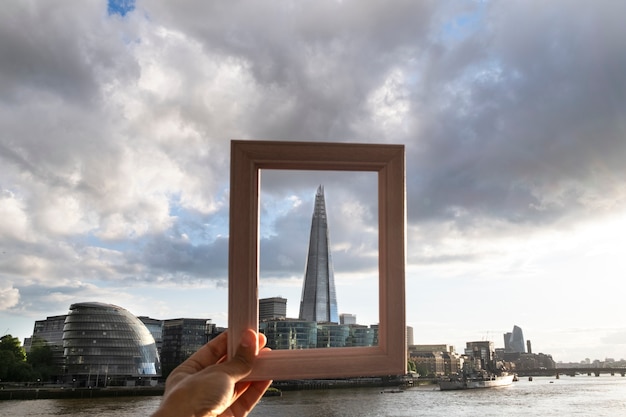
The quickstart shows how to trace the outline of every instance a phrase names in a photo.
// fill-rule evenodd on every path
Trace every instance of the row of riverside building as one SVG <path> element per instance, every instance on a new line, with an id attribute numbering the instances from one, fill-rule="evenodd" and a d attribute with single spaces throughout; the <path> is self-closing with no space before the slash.
<path id="1" fill-rule="evenodd" d="M 35 322 L 32 336 L 24 341 L 24 348 L 28 352 L 43 341 L 50 349 L 55 370 L 49 382 L 76 387 L 93 387 L 155 385 L 160 378 L 165 377 L 177 366 L 201 347 L 227 329 L 215 325 L 211 319 L 197 318 L 179 318 L 162 320 L 143 316 L 136 316 L 119 306 L 96 302 L 71 304 L 68 314 L 53 316 Z M 301 349 L 335 347 L 375 346 L 378 342 L 378 325 L 367 326 L 356 324 L 356 316 L 349 314 L 341 314 L 339 323 L 286 318 L 286 299 L 279 297 L 259 299 L 259 331 L 267 336 L 267 346 L 273 349 Z"/>
<path id="2" fill-rule="evenodd" d="M 456 352 L 454 347 L 446 344 L 418 345 L 408 344 L 408 360 L 412 362 L 428 375 L 423 376 L 439 377 L 439 376 L 455 374 L 467 366 L 476 369 L 483 369 L 488 364 L 494 364 L 498 363 L 510 371 L 537 369 L 556 369 L 556 364 L 551 355 L 542 353 L 533 353 L 530 340 L 525 341 L 521 327 L 514 326 L 513 331 L 503 334 L 504 348 L 495 348 L 493 341 L 477 341 L 467 342 L 463 353 Z"/>
<path id="3" fill-rule="evenodd" d="M 161 320 L 143 316 L 135 316 L 123 308 L 110 304 L 88 302 L 71 304 L 68 314 L 49 317 L 35 322 L 32 337 L 25 340 L 24 345 L 27 352 L 43 341 L 51 350 L 56 371 L 48 382 L 76 387 L 94 387 L 154 385 L 202 346 L 225 330 L 212 323 L 211 319 L 191 318 L 180 318 Z M 273 349 L 298 349 L 359 346 L 373 346 L 377 345 L 378 325 L 365 326 L 357 324 L 353 315 L 341 315 L 339 323 L 326 323 L 286 318 L 286 300 L 278 297 L 259 300 L 259 330 L 266 335 L 269 347 Z M 495 349 L 491 341 L 468 342 L 463 354 L 457 354 L 452 346 L 443 344 L 427 345 L 413 345 L 413 329 L 407 326 L 407 359 L 427 370 L 427 376 L 439 376 L 457 373 L 471 357 L 486 362 L 494 360 L 506 362 L 509 369 L 554 368 L 555 364 L 550 355 L 532 354 L 529 341 L 527 353 L 522 343 L 508 345 L 509 333 L 505 334 L 505 349 Z"/>

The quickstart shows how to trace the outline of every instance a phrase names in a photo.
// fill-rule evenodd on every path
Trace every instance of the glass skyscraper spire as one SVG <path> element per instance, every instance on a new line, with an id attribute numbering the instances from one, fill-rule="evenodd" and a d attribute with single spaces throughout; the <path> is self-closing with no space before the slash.
<path id="1" fill-rule="evenodd" d="M 339 323 L 334 276 L 330 247 L 330 242 L 323 186 L 320 185 L 317 190 L 312 220 L 308 254 L 305 272 L 305 277 L 302 294 L 299 318 L 306 321 Z"/>

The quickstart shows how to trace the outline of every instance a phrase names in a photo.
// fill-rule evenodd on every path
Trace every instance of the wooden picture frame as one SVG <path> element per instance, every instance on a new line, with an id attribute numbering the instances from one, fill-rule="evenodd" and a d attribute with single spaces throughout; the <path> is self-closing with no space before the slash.
<path id="1" fill-rule="evenodd" d="M 259 354 L 248 380 L 280 380 L 392 375 L 400 375 L 406 372 L 405 278 L 406 242 L 405 155 L 404 145 L 232 140 L 231 146 L 229 274 L 228 356 L 233 357 L 243 331 L 249 328 L 258 329 L 259 226 L 260 169 L 287 170 L 370 171 L 378 172 L 379 260 L 379 329 L 377 346 L 264 351 Z"/>

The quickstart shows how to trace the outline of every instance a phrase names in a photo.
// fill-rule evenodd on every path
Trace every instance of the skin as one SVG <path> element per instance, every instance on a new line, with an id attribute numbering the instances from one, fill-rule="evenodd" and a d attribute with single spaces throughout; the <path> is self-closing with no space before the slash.
<path id="1" fill-rule="evenodd" d="M 161 405 L 152 417 L 245 417 L 255 406 L 271 383 L 271 381 L 241 381 L 249 375 L 258 352 L 257 346 L 261 349 L 265 347 L 266 339 L 263 334 L 258 334 L 252 330 L 247 330 L 242 333 L 240 344 L 233 358 L 226 362 L 227 344 L 227 336 L 225 332 L 205 345 L 174 370 L 166 380 L 166 387 Z"/>

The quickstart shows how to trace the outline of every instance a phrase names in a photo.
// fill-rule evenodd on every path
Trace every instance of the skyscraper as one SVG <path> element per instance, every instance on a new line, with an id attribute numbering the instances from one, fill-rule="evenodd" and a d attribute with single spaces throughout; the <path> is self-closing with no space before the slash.
<path id="1" fill-rule="evenodd" d="M 339 323 L 334 276 L 330 247 L 330 242 L 323 188 L 321 184 L 317 190 L 311 228 L 308 254 L 305 272 L 305 276 L 300 307 L 299 319 L 309 321 Z"/>
<path id="2" fill-rule="evenodd" d="M 511 351 L 521 353 L 526 353 L 525 347 L 526 348 L 523 334 L 522 329 L 515 324 L 509 340 L 509 347 Z"/>

